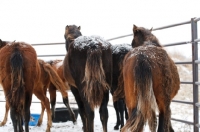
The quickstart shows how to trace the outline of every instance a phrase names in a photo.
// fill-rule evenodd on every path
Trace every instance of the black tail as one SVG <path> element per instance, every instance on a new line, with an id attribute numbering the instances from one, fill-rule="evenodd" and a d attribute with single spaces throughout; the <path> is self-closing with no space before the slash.
<path id="1" fill-rule="evenodd" d="M 15 108 L 19 113 L 23 109 L 24 101 L 25 88 L 24 85 L 23 68 L 23 58 L 18 48 L 16 47 L 15 46 L 14 52 L 11 56 L 10 60 L 11 70 L 11 90 L 8 95 L 9 102 L 11 107 Z"/>

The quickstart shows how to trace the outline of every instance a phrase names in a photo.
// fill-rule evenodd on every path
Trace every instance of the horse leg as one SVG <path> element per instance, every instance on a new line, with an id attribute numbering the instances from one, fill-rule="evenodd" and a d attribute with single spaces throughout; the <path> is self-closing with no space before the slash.
<path id="1" fill-rule="evenodd" d="M 6 101 L 5 107 L 6 109 L 3 121 L 0 123 L 0 126 L 4 126 L 6 124 L 8 115 L 8 112 L 10 108 L 9 107 L 9 103 Z"/>
<path id="2" fill-rule="evenodd" d="M 41 101 L 41 112 L 40 117 L 38 121 L 37 126 L 41 126 L 41 125 L 43 121 L 43 119 L 45 107 Z M 42 89 L 44 94 L 45 96 L 47 92 L 47 87 L 45 87 Z"/>
<path id="3" fill-rule="evenodd" d="M 10 110 L 10 116 L 13 124 L 14 130 L 14 132 L 18 132 L 17 127 L 17 123 L 18 125 L 16 116 L 17 114 L 16 109 L 15 109 L 11 107 Z"/>
<path id="4" fill-rule="evenodd" d="M 99 110 L 100 115 L 100 119 L 102 123 L 103 129 L 104 132 L 107 132 L 107 127 L 108 115 L 108 111 L 107 107 L 109 98 L 109 93 L 108 92 L 104 94 L 104 99 L 103 97 L 102 103 Z"/>
<path id="5" fill-rule="evenodd" d="M 87 117 L 85 111 L 84 105 L 79 94 L 79 93 L 78 89 L 72 86 L 71 85 L 71 90 L 74 96 L 78 106 L 79 110 L 79 114 L 80 114 L 83 125 L 83 128 L 84 132 L 87 132 L 87 125 L 86 127 Z"/>
<path id="6" fill-rule="evenodd" d="M 124 106 L 125 110 L 124 108 L 125 112 L 125 119 L 128 120 L 128 113 L 125 101 L 124 103 Z"/>
<path id="7" fill-rule="evenodd" d="M 87 131 L 85 132 L 94 132 L 94 112 L 91 108 L 87 101 L 86 100 L 85 98 L 85 104 L 84 102 L 85 106 L 87 120 L 86 124 L 87 128 Z"/>
<path id="8" fill-rule="evenodd" d="M 45 95 L 43 92 L 34 90 L 34 93 L 38 99 L 39 99 L 46 109 L 47 113 L 47 121 L 48 119 L 47 125 L 46 132 L 50 132 L 50 129 L 52 125 L 51 112 L 50 107 L 49 100 Z"/>
<path id="9" fill-rule="evenodd" d="M 160 110 L 159 117 L 159 121 L 158 132 L 169 132 L 170 130 L 170 124 L 171 120 L 170 122 L 171 116 L 170 104 L 169 106 L 170 103 L 166 104 L 164 105 L 163 103 L 162 108 L 160 104 L 159 106 L 159 112 Z M 173 130 L 172 127 L 171 129 Z"/>
<path id="10" fill-rule="evenodd" d="M 51 117 L 52 115 L 52 121 L 55 117 L 55 111 L 56 97 L 56 90 L 55 86 L 51 83 L 50 82 L 49 89 L 50 98 L 51 108 L 51 115 L 52 113 Z"/>
<path id="11" fill-rule="evenodd" d="M 63 102 L 67 108 L 71 118 L 74 124 L 76 123 L 76 118 L 74 113 L 71 108 L 69 104 L 68 96 L 68 92 L 67 94 L 66 89 L 63 88 L 65 87 L 61 87 L 62 91 L 61 89 L 60 91 L 63 97 Z"/>
<path id="12" fill-rule="evenodd" d="M 74 113 L 71 108 L 69 104 L 68 97 L 64 97 L 66 98 L 63 98 L 63 102 L 67 108 L 71 118 L 74 124 L 76 123 L 76 118 Z"/>
<path id="13" fill-rule="evenodd" d="M 121 124 L 120 130 L 124 125 L 124 113 L 125 109 L 124 104 L 124 100 L 123 99 L 119 99 L 118 102 L 118 106 L 121 120 L 120 124 Z"/>
<path id="14" fill-rule="evenodd" d="M 115 127 L 114 125 L 114 130 L 119 130 L 120 121 L 119 112 L 118 105 L 118 101 L 116 101 L 113 103 L 116 114 L 117 120 Z"/>
<path id="15" fill-rule="evenodd" d="M 169 127 L 170 131 L 170 132 L 174 132 L 174 129 L 172 128 L 171 119 L 170 122 L 170 129 Z"/>
<path id="16" fill-rule="evenodd" d="M 18 122 L 19 132 L 23 132 L 23 115 L 21 113 L 18 117 Z"/>
<path id="17" fill-rule="evenodd" d="M 43 117 L 45 108 L 42 102 L 41 103 L 41 112 L 40 117 L 38 121 L 37 126 L 41 126 L 41 125 L 43 121 Z"/>
<path id="18" fill-rule="evenodd" d="M 29 128 L 30 114 L 30 107 L 32 99 L 32 93 L 30 93 L 26 92 L 25 94 L 25 98 L 24 102 L 25 100 L 24 107 L 24 118 L 25 132 L 29 132 Z M 21 121 L 22 116 L 20 119 Z"/>

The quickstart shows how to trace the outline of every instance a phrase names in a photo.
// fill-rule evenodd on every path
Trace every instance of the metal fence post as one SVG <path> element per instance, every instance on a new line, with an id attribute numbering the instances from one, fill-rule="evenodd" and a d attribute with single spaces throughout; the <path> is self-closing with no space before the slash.
<path id="1" fill-rule="evenodd" d="M 194 114 L 193 112 L 194 126 L 194 132 L 199 132 L 199 127 L 198 129 L 197 124 L 199 124 L 199 118 L 198 120 L 199 116 L 198 107 L 197 108 L 196 103 L 198 103 L 198 85 L 195 84 L 195 82 L 198 82 L 198 64 L 194 62 L 196 61 L 194 60 L 198 60 L 198 43 L 193 41 L 196 39 L 197 39 L 197 22 L 194 21 L 194 18 L 192 18 L 191 21 L 192 42 L 192 61 L 193 65 L 192 63 L 193 71 L 193 110 Z"/>

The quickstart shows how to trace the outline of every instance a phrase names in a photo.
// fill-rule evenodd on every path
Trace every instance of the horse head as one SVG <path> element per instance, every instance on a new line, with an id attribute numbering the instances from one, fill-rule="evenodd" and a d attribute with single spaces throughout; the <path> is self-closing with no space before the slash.
<path id="1" fill-rule="evenodd" d="M 81 32 L 80 31 L 81 27 L 80 26 L 78 27 L 75 25 L 67 25 L 65 29 L 65 34 L 64 35 L 66 42 L 66 50 L 68 51 L 70 43 L 75 39 L 80 36 L 82 36 Z"/>
<path id="2" fill-rule="evenodd" d="M 133 27 L 133 31 L 134 37 L 132 41 L 132 46 L 133 48 L 136 47 L 146 44 L 150 44 L 149 43 L 145 43 L 146 41 L 150 41 L 151 43 L 152 44 L 156 46 L 161 47 L 160 43 L 156 37 L 152 34 L 152 29 L 153 31 L 152 27 L 150 30 L 143 27 L 137 27 L 135 24 Z"/>
<path id="3" fill-rule="evenodd" d="M 4 47 L 8 42 L 6 41 L 2 41 L 0 38 L 0 49 Z"/>

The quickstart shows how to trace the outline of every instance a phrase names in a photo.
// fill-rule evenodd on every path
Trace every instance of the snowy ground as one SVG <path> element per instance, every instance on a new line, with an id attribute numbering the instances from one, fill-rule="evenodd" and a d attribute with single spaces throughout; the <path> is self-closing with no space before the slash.
<path id="1" fill-rule="evenodd" d="M 67 132 L 65 131 L 71 132 L 75 132 L 82 131 L 82 124 L 81 120 L 80 115 L 78 115 L 77 122 L 75 125 L 70 121 L 62 123 L 53 123 L 53 125 L 51 129 L 51 132 Z M 112 98 L 110 98 L 108 109 L 109 111 L 108 128 L 108 132 L 118 132 L 112 128 L 115 126 L 116 118 L 114 109 L 112 106 Z M 40 127 L 34 126 L 30 126 L 30 132 L 43 132 L 46 130 L 47 118 L 46 113 L 45 113 L 42 124 Z M 102 132 L 102 126 L 100 121 L 98 109 L 96 109 L 95 114 L 94 127 L 94 131 L 97 132 Z M 13 127 L 11 122 L 10 115 L 5 126 L 1 127 L 0 128 L 0 132 L 8 132 L 13 131 Z M 32 103 L 31 108 L 31 113 L 40 113 L 41 109 L 40 103 Z M 5 104 L 4 102 L 0 102 L 2 103 L 0 104 L 2 108 L 0 110 L 0 121 L 2 121 L 4 116 L 5 108 L 4 109 Z M 74 98 L 71 92 L 69 92 L 69 99 L 71 103 L 75 102 Z M 62 100 L 60 93 L 57 92 L 57 101 L 59 102 L 63 101 Z M 4 100 L 4 96 L 2 92 L 0 94 L 0 101 Z M 60 104 L 56 104 L 56 107 L 64 107 L 64 105 L 59 103 Z M 39 101 L 34 95 L 33 97 L 33 101 Z M 70 106 L 74 108 L 77 108 L 77 105 L 71 104 Z"/>
<path id="2" fill-rule="evenodd" d="M 172 117 L 175 118 L 190 121 L 194 120 L 193 119 L 193 110 L 192 106 L 185 105 L 177 103 L 172 103 L 171 105 L 172 113 Z M 51 132 L 67 132 L 65 131 L 71 132 L 75 132 L 82 131 L 82 123 L 80 117 L 80 115 L 78 115 L 77 124 L 74 125 L 71 121 L 66 122 L 62 123 L 53 123 L 53 125 L 51 129 Z M 116 118 L 114 109 L 112 105 L 112 99 L 110 95 L 109 105 L 108 108 L 109 112 L 108 127 L 108 132 L 118 132 L 112 128 L 114 127 L 116 120 Z M 192 132 L 194 127 L 180 122 L 172 121 L 172 125 L 175 131 L 178 132 Z M 46 111 L 45 113 L 42 124 L 40 127 L 34 126 L 30 126 L 30 132 L 43 132 L 46 130 L 46 126 L 47 122 Z M 102 132 L 102 126 L 99 118 L 99 114 L 98 109 L 95 111 L 94 130 L 96 132 Z M 11 120 L 9 115 L 6 125 L 2 127 L 0 127 L 0 132 L 9 132 L 13 131 Z M 40 103 L 32 103 L 31 108 L 31 113 L 40 113 L 41 109 Z M 1 109 L 0 110 L 0 121 L 2 121 L 4 116 L 5 108 L 5 104 L 4 102 L 0 102 Z M 183 94 L 185 90 L 180 90 L 180 92 L 177 96 L 176 98 L 180 98 L 183 96 L 186 100 L 190 100 Z M 69 97 L 70 103 L 74 103 L 75 101 L 73 96 L 71 92 L 69 92 Z M 57 92 L 57 101 L 60 102 L 63 101 L 59 92 Z M 3 92 L 0 92 L 0 101 L 5 101 Z M 64 105 L 59 103 L 55 106 L 57 107 L 64 107 Z M 33 97 L 33 101 L 39 101 L 34 95 Z M 149 132 L 148 127 L 145 127 L 145 132 Z M 72 104 L 71 107 L 78 107 L 74 104 Z"/>

